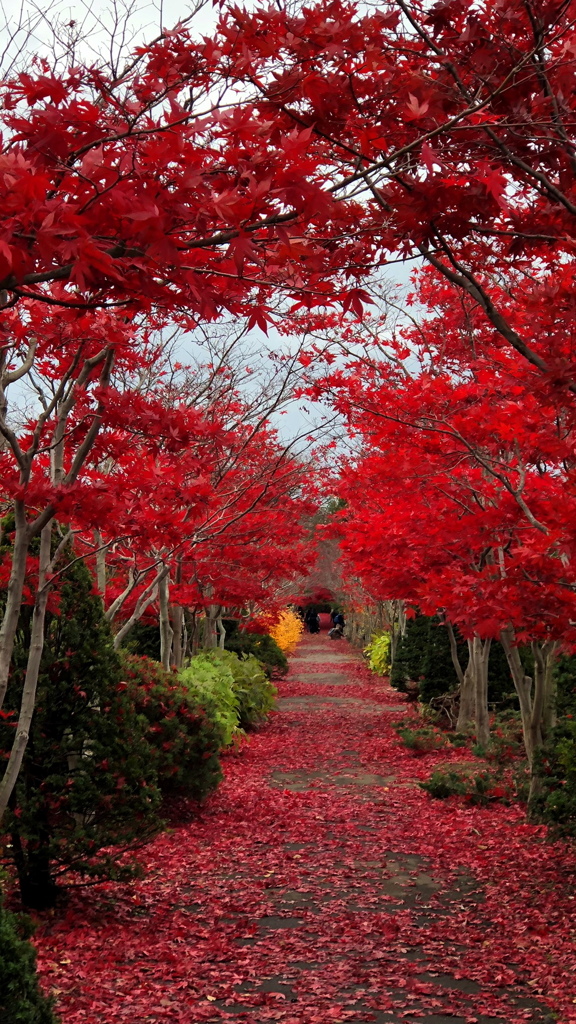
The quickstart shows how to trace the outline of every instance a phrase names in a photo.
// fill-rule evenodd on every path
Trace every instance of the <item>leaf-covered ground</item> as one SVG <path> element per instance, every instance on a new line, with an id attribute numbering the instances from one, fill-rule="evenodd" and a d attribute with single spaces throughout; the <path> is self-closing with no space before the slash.
<path id="1" fill-rule="evenodd" d="M 565 847 L 544 842 L 544 830 L 525 824 L 519 810 L 502 807 L 480 809 L 431 800 L 416 784 L 436 762 L 463 758 L 459 751 L 415 757 L 401 745 L 390 724 L 405 712 L 396 693 L 369 674 L 344 641 L 331 642 L 325 635 L 304 638 L 281 690 L 280 714 L 237 755 L 226 758 L 226 782 L 199 819 L 161 836 L 145 849 L 146 877 L 130 886 L 114 884 L 77 892 L 67 908 L 46 921 L 37 935 L 40 968 L 46 985 L 56 993 L 64 1024 L 161 1024 L 205 1024 L 226 1021 L 291 1024 L 422 1022 L 429 1024 L 576 1020 L 576 920 L 575 857 Z"/>

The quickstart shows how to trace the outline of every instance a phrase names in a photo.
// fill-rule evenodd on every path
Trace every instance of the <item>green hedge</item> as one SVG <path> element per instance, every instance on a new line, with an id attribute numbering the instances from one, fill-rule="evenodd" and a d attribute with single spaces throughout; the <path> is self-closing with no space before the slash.
<path id="1" fill-rule="evenodd" d="M 222 776 L 218 754 L 220 747 L 220 734 L 212 718 L 191 698 L 191 694 L 174 673 L 165 671 L 159 663 L 148 658 L 124 654 L 123 659 L 123 675 L 130 703 L 136 713 L 145 740 L 148 745 L 151 763 L 163 794 L 178 793 L 201 801 L 216 788 Z"/>
<path id="2" fill-rule="evenodd" d="M 277 693 L 276 687 L 270 682 L 259 660 L 252 654 L 240 656 L 232 651 L 214 649 L 204 654 L 219 670 L 221 666 L 229 669 L 233 677 L 233 688 L 238 700 L 238 712 L 239 726 L 243 729 L 253 728 L 265 721 L 274 706 Z"/>
<path id="3" fill-rule="evenodd" d="M 557 688 L 557 702 L 558 722 L 536 759 L 535 769 L 539 782 L 539 788 L 530 803 L 530 813 L 533 818 L 545 822 L 555 833 L 565 836 L 576 837 L 576 656 L 564 656 L 558 660 L 555 669 Z"/>
<path id="4" fill-rule="evenodd" d="M 0 901 L 0 1021 L 4 1024 L 57 1024 L 57 1019 L 53 1012 L 51 1001 L 44 996 L 40 989 L 35 968 L 36 957 L 34 948 L 26 936 L 22 934 L 23 919 L 8 912 Z"/>
<path id="5" fill-rule="evenodd" d="M 229 667 L 224 665 L 216 665 L 207 652 L 193 657 L 185 668 L 180 671 L 178 677 L 187 692 L 189 701 L 202 707 L 213 724 L 217 733 L 219 748 L 225 748 L 231 745 L 239 733 L 239 698 L 234 688 L 234 677 Z"/>
<path id="6" fill-rule="evenodd" d="M 253 727 L 264 721 L 274 705 L 276 690 L 269 680 L 259 661 L 253 655 L 243 656 L 226 650 L 210 649 L 196 655 L 178 675 L 187 692 L 189 700 L 202 705 L 218 732 L 221 748 L 229 747 L 244 729 Z"/>
<path id="7" fill-rule="evenodd" d="M 239 629 L 237 620 L 225 620 L 226 635 L 225 642 L 225 649 L 240 655 L 254 655 L 262 665 L 268 676 L 281 675 L 288 671 L 288 659 L 284 653 L 273 638 L 267 634 L 245 632 Z"/>

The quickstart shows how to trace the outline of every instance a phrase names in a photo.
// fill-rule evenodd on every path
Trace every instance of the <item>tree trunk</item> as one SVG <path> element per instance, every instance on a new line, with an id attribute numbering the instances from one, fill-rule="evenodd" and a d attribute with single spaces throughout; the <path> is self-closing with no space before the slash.
<path id="1" fill-rule="evenodd" d="M 199 634 L 197 613 L 184 610 L 187 638 L 185 653 L 186 657 L 193 657 L 198 653 L 199 645 Z"/>
<path id="2" fill-rule="evenodd" d="M 25 850 L 22 844 L 21 837 L 16 824 L 10 834 L 14 863 L 16 868 L 22 904 L 29 909 L 44 910 L 54 906 L 58 895 L 58 887 L 52 875 L 50 856 L 50 833 L 44 808 L 43 812 L 38 811 L 35 817 L 35 825 L 37 832 L 33 843 L 29 840 Z"/>
<path id="3" fill-rule="evenodd" d="M 133 627 L 140 619 L 150 604 L 156 600 L 160 584 L 166 577 L 168 573 L 167 567 L 163 567 L 158 573 L 154 580 L 148 586 L 138 599 L 135 609 L 132 615 L 122 626 L 114 638 L 114 649 L 119 649 L 123 641 Z"/>
<path id="4" fill-rule="evenodd" d="M 475 694 L 475 722 L 477 743 L 484 747 L 488 745 L 490 738 L 490 728 L 488 706 L 488 667 L 491 644 L 491 638 L 483 641 L 475 635 L 473 642 L 474 660 Z"/>
<path id="5" fill-rule="evenodd" d="M 546 740 L 557 723 L 557 681 L 554 672 L 554 667 L 556 660 L 559 646 L 558 642 L 550 642 L 545 656 L 544 687 L 544 704 L 542 716 L 542 727 L 543 739 Z"/>
<path id="6" fill-rule="evenodd" d="M 221 615 L 218 615 L 216 622 L 219 637 L 218 642 L 218 647 L 223 650 L 225 646 L 226 630 L 223 623 Z"/>
<path id="7" fill-rule="evenodd" d="M 206 612 L 203 627 L 203 639 L 202 646 L 206 649 L 215 649 L 218 645 L 217 621 L 220 611 L 220 606 L 216 605 L 210 605 L 206 608 Z"/>
<path id="8" fill-rule="evenodd" d="M 161 663 L 166 670 L 170 670 L 173 637 L 174 633 L 170 622 L 169 605 L 169 586 L 168 573 L 166 573 L 159 582 L 160 629 L 161 657 Z"/>
<path id="9" fill-rule="evenodd" d="M 12 557 L 11 571 L 6 593 L 6 603 L 0 633 L 0 708 L 2 707 L 7 688 L 14 644 L 21 610 L 23 590 L 25 581 L 27 557 L 30 543 L 30 538 L 26 519 L 24 502 L 14 501 L 15 523 L 16 527 Z"/>
<path id="10" fill-rule="evenodd" d="M 171 610 L 172 614 L 173 642 L 172 640 L 172 663 L 178 671 L 182 666 L 185 646 L 184 639 L 184 611 L 181 605 L 173 605 Z"/>
<path id="11" fill-rule="evenodd" d="M 525 674 L 518 649 L 514 643 L 515 637 L 513 629 L 509 627 L 501 632 L 501 641 L 508 663 L 519 701 L 522 724 L 524 745 L 529 766 L 532 767 L 534 751 L 532 725 L 532 690 L 533 682 L 532 677 Z"/>
<path id="12" fill-rule="evenodd" d="M 556 719 L 556 689 L 553 668 L 559 645 L 554 641 L 532 642 L 531 646 L 534 659 L 534 679 L 524 674 L 518 647 L 514 645 L 514 632 L 511 627 L 501 633 L 502 644 L 505 651 L 520 704 L 525 752 L 531 772 L 529 803 L 537 796 L 541 788 L 541 780 L 535 767 L 535 755 L 554 726 Z"/>
<path id="13" fill-rule="evenodd" d="M 462 687 L 464 680 L 464 675 L 458 654 L 457 644 L 452 624 L 449 621 L 445 620 L 445 624 L 448 634 L 452 661 L 460 686 Z"/>
<path id="14" fill-rule="evenodd" d="M 491 644 L 491 640 L 482 641 L 479 637 L 475 636 L 472 640 L 467 640 L 469 655 L 468 664 L 464 673 L 460 687 L 460 705 L 456 730 L 464 732 L 473 728 L 476 735 L 477 742 L 483 746 L 488 744 L 490 736 L 488 706 L 488 662 Z"/>
<path id="15" fill-rule="evenodd" d="M 38 585 L 32 620 L 30 645 L 18 722 L 10 756 L 0 786 L 0 822 L 3 816 L 16 783 L 28 741 L 30 727 L 34 710 L 37 686 L 42 654 L 44 646 L 44 629 L 49 590 L 47 575 L 51 560 L 52 523 L 50 522 L 43 529 L 40 536 L 40 545 Z"/>
<path id="16" fill-rule="evenodd" d="M 468 664 L 464 672 L 462 682 L 460 688 L 460 701 L 458 718 L 456 728 L 458 732 L 466 732 L 473 727 L 475 715 L 475 683 L 473 667 L 473 662 L 472 641 L 468 640 L 469 659 Z"/>
<path id="17" fill-rule="evenodd" d="M 558 646 L 555 641 L 547 641 L 540 643 L 533 641 L 531 645 L 534 661 L 534 690 L 531 721 L 530 726 L 530 738 L 533 754 L 541 747 L 549 732 L 556 715 L 553 671 L 554 661 Z M 542 781 L 537 769 L 537 765 L 533 761 L 529 797 L 529 805 L 540 792 L 542 787 Z"/>
<path id="18" fill-rule="evenodd" d="M 386 611 L 389 619 L 390 636 L 391 640 L 390 647 L 390 666 L 392 669 L 395 660 L 399 642 L 405 632 L 406 626 L 406 619 L 403 602 L 398 600 L 385 602 Z"/>
<path id="19" fill-rule="evenodd" d="M 100 530 L 95 530 L 94 535 L 94 539 L 97 547 L 96 560 L 96 564 L 97 582 L 98 590 L 104 602 L 106 598 L 106 551 L 102 546 L 102 536 Z"/>

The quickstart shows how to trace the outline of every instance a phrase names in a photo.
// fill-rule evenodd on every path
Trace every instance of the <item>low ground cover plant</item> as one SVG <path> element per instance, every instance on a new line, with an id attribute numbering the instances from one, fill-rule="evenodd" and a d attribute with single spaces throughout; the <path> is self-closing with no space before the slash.
<path id="1" fill-rule="evenodd" d="M 518 712 L 509 711 L 496 716 L 492 724 L 490 744 L 485 747 L 476 744 L 474 736 L 442 727 L 442 722 L 438 725 L 438 716 L 424 707 L 421 715 L 397 723 L 394 727 L 403 744 L 417 756 L 449 749 L 468 748 L 478 761 L 435 768 L 428 780 L 420 784 L 432 797 L 443 799 L 453 796 L 463 797 L 468 802 L 484 806 L 495 799 L 507 803 L 517 799 L 525 800 L 525 761 L 520 717 Z"/>
<path id="2" fill-rule="evenodd" d="M 526 759 L 523 741 L 521 717 L 519 711 L 509 710 L 495 715 L 491 723 L 490 736 L 490 742 L 485 747 L 475 744 L 472 748 L 474 753 L 488 761 L 503 765 Z"/>
<path id="3" fill-rule="evenodd" d="M 423 754 L 448 748 L 450 745 L 448 737 L 441 730 L 418 717 L 406 721 L 405 719 L 398 723 L 394 727 L 405 746 L 415 754 Z"/>
<path id="4" fill-rule="evenodd" d="M 466 764 L 461 766 L 452 766 L 444 769 L 440 768 L 435 770 L 427 781 L 418 784 L 435 799 L 446 799 L 452 796 L 463 797 L 467 802 L 481 806 L 486 806 L 493 802 L 511 803 L 517 795 L 513 781 L 504 777 L 500 769 L 488 769 L 475 765 Z"/>

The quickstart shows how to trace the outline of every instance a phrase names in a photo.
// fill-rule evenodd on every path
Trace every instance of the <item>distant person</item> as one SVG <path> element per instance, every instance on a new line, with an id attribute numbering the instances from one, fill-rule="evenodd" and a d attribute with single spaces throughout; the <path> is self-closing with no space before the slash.
<path id="1" fill-rule="evenodd" d="M 305 625 L 309 633 L 315 632 L 314 628 L 313 628 L 316 617 L 316 612 L 312 608 L 308 608 L 305 613 L 304 618 Z"/>
<path id="2" fill-rule="evenodd" d="M 305 621 L 308 629 L 311 634 L 315 634 L 320 632 L 320 619 L 318 613 L 313 609 L 309 609 L 306 614 Z"/>

